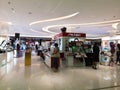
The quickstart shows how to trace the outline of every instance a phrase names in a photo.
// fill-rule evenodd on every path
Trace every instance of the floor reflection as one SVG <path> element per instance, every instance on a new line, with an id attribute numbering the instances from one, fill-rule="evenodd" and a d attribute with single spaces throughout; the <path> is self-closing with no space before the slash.
<path id="1" fill-rule="evenodd" d="M 61 67 L 59 71 L 60 72 L 54 73 L 51 69 L 51 68 L 46 66 L 43 61 L 41 61 L 39 56 L 36 56 L 35 53 L 32 57 L 32 64 L 29 66 L 25 66 L 24 61 L 24 57 L 15 58 L 11 56 L 9 58 L 9 62 L 7 62 L 7 64 L 1 67 L 0 68 L 0 90 L 101 90 L 120 90 L 120 79 L 119 81 L 120 75 L 120 66 L 117 66 L 113 67 L 100 65 L 98 70 L 95 70 L 90 67 L 72 67 L 74 68 L 68 67 Z M 49 59 L 48 57 L 47 59 Z"/>

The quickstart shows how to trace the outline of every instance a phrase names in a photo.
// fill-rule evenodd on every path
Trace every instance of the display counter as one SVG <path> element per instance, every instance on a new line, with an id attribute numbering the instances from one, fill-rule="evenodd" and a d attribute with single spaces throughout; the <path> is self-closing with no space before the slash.
<path id="1" fill-rule="evenodd" d="M 92 66 L 93 65 L 94 57 L 94 53 L 90 52 L 92 53 L 86 53 L 87 58 L 85 60 L 85 65 L 88 66 Z"/>
<path id="2" fill-rule="evenodd" d="M 51 67 L 51 55 L 48 51 L 48 53 L 45 53 L 45 64 L 50 67 Z"/>
<path id="3" fill-rule="evenodd" d="M 69 51 L 66 55 L 67 66 L 69 67 L 70 66 L 84 66 L 85 65 L 84 61 L 85 63 L 85 59 L 83 55 L 77 54 L 79 53 L 74 54 L 70 52 Z"/>
<path id="4" fill-rule="evenodd" d="M 67 55 L 66 60 L 67 58 L 67 66 L 74 66 L 74 59 L 73 55 Z"/>
<path id="5" fill-rule="evenodd" d="M 45 58 L 46 56 L 45 63 L 46 65 L 52 68 L 54 67 L 53 60 L 53 58 L 50 53 L 45 53 Z M 60 63 L 61 60 L 59 59 L 58 63 L 59 67 L 61 66 Z"/>
<path id="6" fill-rule="evenodd" d="M 100 55 L 100 64 L 107 66 L 108 66 L 111 60 L 111 53 L 110 52 L 102 51 Z"/>
<path id="7" fill-rule="evenodd" d="M 61 67 L 64 65 L 68 67 L 72 67 L 76 66 L 80 67 L 85 66 L 85 58 L 80 55 L 76 55 L 75 53 L 75 55 L 71 53 L 66 53 L 65 56 L 65 60 L 62 61 L 61 57 L 58 62 L 60 68 Z M 50 53 L 45 53 L 45 58 L 46 56 L 45 63 L 46 65 L 52 68 L 53 66 L 53 58 L 52 58 Z"/>
<path id="8" fill-rule="evenodd" d="M 0 53 L 0 67 L 5 65 L 7 62 L 7 53 Z"/>
<path id="9" fill-rule="evenodd" d="M 14 60 L 14 52 L 12 51 L 8 52 L 7 53 L 7 63 L 8 63 Z"/>

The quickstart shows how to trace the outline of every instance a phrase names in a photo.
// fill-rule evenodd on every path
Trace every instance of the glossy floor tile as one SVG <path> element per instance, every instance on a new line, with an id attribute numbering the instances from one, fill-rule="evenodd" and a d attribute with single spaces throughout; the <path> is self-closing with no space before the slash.
<path id="1" fill-rule="evenodd" d="M 5 65 L 1 67 L 0 68 L 0 90 L 120 90 L 120 66 L 115 66 L 113 67 L 100 65 L 98 70 L 93 70 L 92 68 L 88 67 L 64 67 L 60 68 L 59 72 L 53 72 L 50 67 L 48 67 L 42 60 L 41 61 L 39 56 L 36 56 L 35 53 L 32 57 L 32 62 L 31 66 L 25 66 L 24 61 L 24 55 L 23 57 L 15 58 L 11 57 L 9 58 L 9 62 Z"/>

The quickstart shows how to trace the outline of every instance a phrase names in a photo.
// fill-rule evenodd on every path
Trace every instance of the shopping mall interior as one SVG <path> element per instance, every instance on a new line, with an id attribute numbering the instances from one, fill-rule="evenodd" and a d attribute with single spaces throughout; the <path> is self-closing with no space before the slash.
<path id="1" fill-rule="evenodd" d="M 120 90 L 120 36 L 120 0 L 0 0 L 0 90 Z"/>

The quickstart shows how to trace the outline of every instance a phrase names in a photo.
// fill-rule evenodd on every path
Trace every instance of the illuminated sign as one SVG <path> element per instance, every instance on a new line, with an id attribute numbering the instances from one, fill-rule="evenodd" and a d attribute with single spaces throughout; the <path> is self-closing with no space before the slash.
<path id="1" fill-rule="evenodd" d="M 62 33 L 58 34 L 54 37 L 55 39 L 59 37 L 86 37 L 86 34 L 84 33 Z"/>

